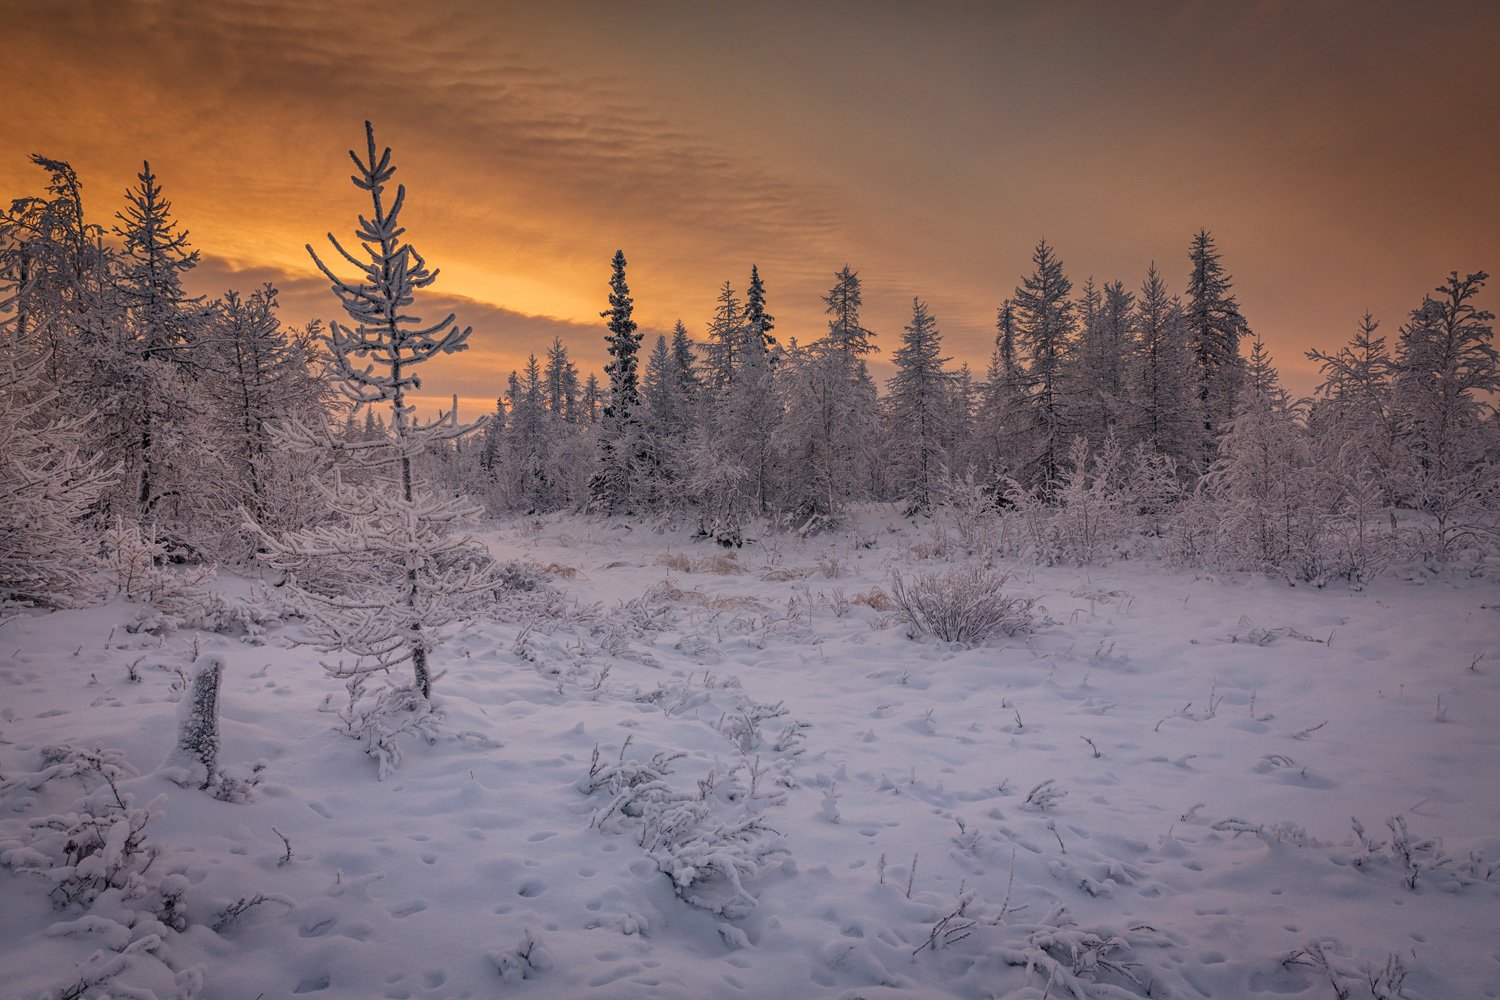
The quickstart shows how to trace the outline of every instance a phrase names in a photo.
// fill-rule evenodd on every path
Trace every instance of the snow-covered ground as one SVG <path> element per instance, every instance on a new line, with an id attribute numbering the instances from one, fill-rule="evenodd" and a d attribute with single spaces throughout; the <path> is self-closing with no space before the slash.
<path id="1" fill-rule="evenodd" d="M 192 629 L 129 633 L 133 604 L 18 617 L 0 625 L 0 982 L 0 996 L 29 998 L 106 979 L 86 996 L 329 997 L 1254 997 L 1496 998 L 1500 986 L 1500 588 L 1493 577 L 1386 578 L 1363 590 L 1293 588 L 1265 578 L 1205 578 L 1130 559 L 1091 569 L 1011 567 L 1010 590 L 1039 598 L 1048 624 L 974 649 L 911 637 L 881 600 L 892 574 L 940 570 L 919 528 L 870 512 L 852 532 L 809 539 L 769 538 L 730 554 L 682 534 L 572 517 L 504 523 L 489 535 L 496 555 L 533 564 L 560 594 L 525 593 L 508 604 L 512 619 L 473 624 L 438 652 L 437 702 L 445 717 L 434 744 L 403 736 L 401 768 L 381 782 L 363 745 L 335 731 L 344 688 L 323 672 L 295 622 L 270 628 L 262 642 Z M 157 853 L 132 889 L 57 908 L 45 868 L 62 864 L 80 797 L 111 794 L 83 749 L 112 749 L 125 804 L 150 812 L 136 839 Z M 174 784 L 157 773 L 175 743 L 178 699 L 193 668 L 211 655 L 223 659 L 221 766 L 256 785 L 240 803 Z M 122 826 L 98 854 L 128 866 Z M 177 893 L 187 913 L 148 914 Z M 219 589 L 244 595 L 248 586 L 225 576 Z"/>

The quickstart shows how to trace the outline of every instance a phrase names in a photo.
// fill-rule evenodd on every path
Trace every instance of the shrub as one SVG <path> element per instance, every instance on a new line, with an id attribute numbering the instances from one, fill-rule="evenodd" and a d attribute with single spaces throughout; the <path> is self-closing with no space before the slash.
<path id="1" fill-rule="evenodd" d="M 945 641 L 978 645 L 997 633 L 1009 635 L 1032 630 L 1038 619 L 1035 598 L 1008 596 L 1003 591 L 1007 575 L 970 564 L 935 573 L 915 574 L 909 582 L 893 570 L 890 598 L 900 618 L 907 623 L 911 635 L 932 634 Z"/>

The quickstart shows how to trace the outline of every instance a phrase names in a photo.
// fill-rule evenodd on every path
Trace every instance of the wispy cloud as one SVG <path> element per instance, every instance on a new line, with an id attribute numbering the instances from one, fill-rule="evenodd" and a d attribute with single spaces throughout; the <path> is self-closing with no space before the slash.
<path id="1" fill-rule="evenodd" d="M 996 305 L 1017 285 L 1038 236 L 1056 243 L 1073 277 L 1137 282 L 1153 259 L 1181 290 L 1188 236 L 1202 225 L 1216 232 L 1250 320 L 1293 374 L 1307 345 L 1339 342 L 1366 307 L 1393 325 L 1448 268 L 1495 269 L 1500 189 L 1489 180 L 1499 148 L 1500 86 L 1491 52 L 1500 10 L 1480 3 L 1015 5 L 959 4 L 938 8 L 839 2 L 534 4 L 457 0 L 416 8 L 386 0 L 350 5 L 284 0 L 188 5 L 162 0 L 3 0 L 7 86 L 0 127 L 15 155 L 0 157 L 0 191 L 10 198 L 39 186 L 25 152 L 69 158 L 81 170 L 95 217 L 108 217 L 142 158 L 151 158 L 200 248 L 238 267 L 269 265 L 294 276 L 307 267 L 302 244 L 349 231 L 360 204 L 343 150 L 361 141 L 360 121 L 372 118 L 412 189 L 406 219 L 415 242 L 444 271 L 443 292 L 530 316 L 554 316 L 587 328 L 603 303 L 609 255 L 625 248 L 641 320 L 660 329 L 679 317 L 700 332 L 722 279 L 742 287 L 751 261 L 761 265 L 783 333 L 810 340 L 822 330 L 820 294 L 845 261 L 866 277 L 867 323 L 891 346 L 917 293 L 931 301 L 955 356 L 984 363 Z"/>
<path id="2" fill-rule="evenodd" d="M 832 260 L 838 242 L 837 192 L 781 174 L 757 156 L 752 145 L 696 136 L 621 91 L 621 80 L 548 64 L 508 30 L 521 19 L 486 2 L 451 5 L 414 17 L 409 6 L 375 1 L 355 9 L 298 4 L 49 4 L 19 18 L 11 49 L 27 103 L 56 110 L 22 131 L 22 141 L 46 142 L 54 156 L 109 148 L 118 162 L 147 157 L 193 166 L 164 176 L 187 204 L 214 214 L 196 228 L 222 242 L 230 225 L 290 235 L 289 213 L 306 231 L 335 220 L 335 196 L 345 163 L 341 146 L 358 142 L 360 118 L 376 119 L 381 139 L 395 145 L 404 178 L 423 178 L 411 209 L 434 223 L 443 244 L 461 245 L 470 270 L 491 270 L 499 287 L 507 272 L 599 262 L 601 248 L 630 241 L 642 254 L 679 261 L 727 256 L 726 246 L 775 247 L 790 255 L 825 253 Z M 15 175 L 16 164 L 3 164 L 0 179 Z M 236 255 L 240 241 L 220 251 Z"/>

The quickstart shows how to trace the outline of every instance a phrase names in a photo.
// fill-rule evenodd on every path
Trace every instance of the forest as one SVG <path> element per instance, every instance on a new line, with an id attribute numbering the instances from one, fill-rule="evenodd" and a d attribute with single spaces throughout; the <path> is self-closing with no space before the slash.
<path id="1" fill-rule="evenodd" d="M 1000 301 L 984 372 L 946 357 L 940 320 L 918 296 L 901 331 L 865 328 L 858 268 L 830 261 L 825 329 L 785 330 L 756 263 L 718 288 L 714 311 L 647 343 L 635 321 L 626 248 L 598 263 L 603 372 L 582 372 L 561 338 L 536 346 L 479 420 L 419 408 L 424 361 L 466 350 L 471 328 L 423 307 L 441 272 L 407 237 L 395 157 L 366 122 L 341 223 L 307 257 L 330 286 L 327 321 L 285 322 L 272 284 L 206 297 L 189 292 L 199 252 L 148 162 L 112 214 L 85 214 L 84 181 L 66 161 L 34 155 L 36 187 L 0 213 L 0 640 L 0 878 L 5 997 L 469 996 L 492 977 L 553 995 L 1126 996 L 1478 996 L 1496 962 L 1461 940 L 1496 913 L 1494 794 L 1463 787 L 1498 750 L 1482 706 L 1494 703 L 1500 543 L 1500 369 L 1483 271 L 1434 269 L 1432 290 L 1403 317 L 1350 316 L 1347 342 L 1308 351 L 1322 378 L 1312 398 L 1293 397 L 1238 300 L 1228 258 L 1208 229 L 1184 236 L 1185 256 L 1125 278 L 1076 283 L 1046 239 Z M 1273 904 L 1215 910 L 1242 865 L 1296 894 L 1314 929 L 1281 939 Z M 523 910 L 467 897 L 467 875 L 424 891 L 421 872 L 468 860 Z M 548 889 L 582 858 L 617 882 L 598 898 Z M 1151 866 L 1190 856 L 1219 883 L 1199 891 Z M 470 855 L 475 844 L 518 825 L 536 847 Z M 1449 721 L 1453 748 L 1379 736 Z M 1451 840 L 1411 832 L 1450 802 Z M 887 351 L 895 373 L 878 385 L 869 360 Z M 482 917 L 498 924 L 470 948 L 466 928 Z M 255 964 L 279 952 L 282 979 Z"/>
<path id="2" fill-rule="evenodd" d="M 460 428 L 451 414 L 426 422 L 406 403 L 427 357 L 465 349 L 466 332 L 452 318 L 429 329 L 403 312 L 437 274 L 400 235 L 401 193 L 380 206 L 393 167 L 369 137 L 362 188 L 374 194 L 375 215 L 355 235 L 365 250 L 312 260 L 330 279 L 348 318 L 293 328 L 280 321 L 275 287 L 231 290 L 213 300 L 183 290 L 198 257 L 148 162 L 108 228 L 85 217 L 81 181 L 67 163 L 35 155 L 43 193 L 14 200 L 3 220 L 5 357 L 5 599 L 49 604 L 73 600 L 106 531 L 135 530 L 187 561 L 243 566 L 265 558 L 268 539 L 328 522 L 331 507 L 309 483 L 369 486 L 398 458 L 406 503 L 415 481 L 447 497 L 465 496 L 490 516 L 570 510 L 687 522 L 724 545 L 741 545 L 751 523 L 806 534 L 833 527 L 858 502 L 894 502 L 910 517 L 955 504 L 1004 516 L 1009 555 L 1088 563 L 1146 534 L 1159 555 L 1181 565 L 1268 571 L 1315 584 L 1366 579 L 1398 556 L 1437 563 L 1481 559 L 1495 547 L 1499 376 L 1483 273 L 1448 273 L 1387 338 L 1375 317 L 1352 318 L 1345 346 L 1309 352 L 1324 377 L 1313 399 L 1291 398 L 1241 310 L 1220 251 L 1206 230 L 1189 239 L 1180 294 L 1151 262 L 1137 291 L 1120 279 L 1075 289 L 1056 248 L 1039 241 L 1027 273 L 998 308 L 993 354 L 982 375 L 944 357 L 938 318 L 914 298 L 910 324 L 881 338 L 861 324 L 861 278 L 849 265 L 837 269 L 826 297 L 827 329 L 778 339 L 766 287 L 753 263 L 742 298 L 726 279 L 700 340 L 683 323 L 648 346 L 636 329 L 624 251 L 614 255 L 601 331 L 612 359 L 604 372 L 582 374 L 559 338 L 511 374 L 488 418 Z M 896 370 L 881 392 L 865 361 L 885 338 Z M 336 276 L 347 263 L 360 281 Z"/>

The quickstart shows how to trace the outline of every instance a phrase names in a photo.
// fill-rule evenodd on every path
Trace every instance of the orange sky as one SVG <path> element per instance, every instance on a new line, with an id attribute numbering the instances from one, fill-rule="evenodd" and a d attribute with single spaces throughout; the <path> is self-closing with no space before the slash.
<path id="1" fill-rule="evenodd" d="M 150 160 L 204 259 L 196 279 L 203 292 L 275 280 L 289 320 L 333 315 L 336 305 L 302 249 L 330 229 L 343 238 L 364 206 L 348 180 L 347 152 L 371 117 L 410 189 L 404 220 L 417 247 L 443 271 L 430 312 L 454 307 L 474 331 L 470 353 L 430 367 L 426 390 L 489 409 L 507 371 L 559 333 L 587 369 L 600 366 L 609 257 L 624 248 L 641 326 L 654 335 L 680 318 L 699 337 L 725 278 L 742 291 L 753 261 L 766 279 L 779 336 L 813 340 L 826 328 L 819 296 L 846 261 L 864 278 L 867 323 L 888 358 L 917 294 L 928 300 L 953 355 L 982 371 L 992 343 L 994 308 L 1015 289 L 1038 237 L 1055 244 L 1077 288 L 1088 275 L 1137 287 L 1153 258 L 1181 292 L 1189 237 L 1202 226 L 1214 233 L 1251 326 L 1267 340 L 1291 388 L 1306 393 L 1316 381 L 1301 352 L 1341 345 L 1367 308 L 1392 336 L 1409 311 L 1445 274 L 1499 268 L 1500 6 L 1492 3 L 589 3 L 189 2 L 101 0 L 0 0 L 6 58 L 0 62 L 0 198 L 39 193 L 43 175 L 26 161 L 31 151 L 70 161 L 80 172 L 93 221 L 109 222 L 142 159 Z"/>

